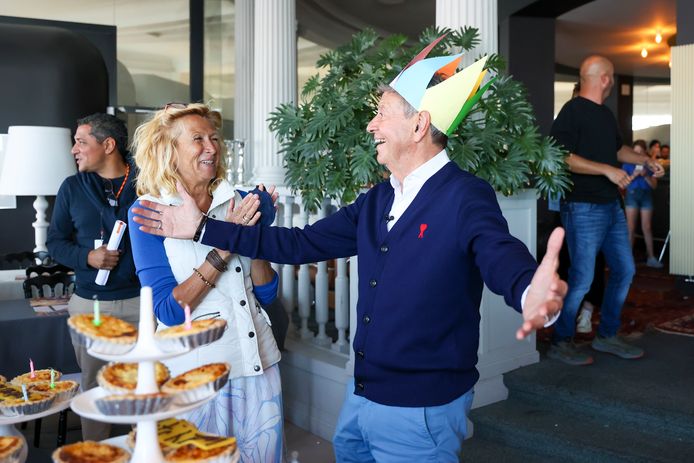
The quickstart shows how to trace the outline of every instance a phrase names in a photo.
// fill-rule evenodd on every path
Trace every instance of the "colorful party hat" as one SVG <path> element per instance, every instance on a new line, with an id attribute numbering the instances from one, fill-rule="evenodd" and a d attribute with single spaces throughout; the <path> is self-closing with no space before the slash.
<path id="1" fill-rule="evenodd" d="M 426 58 L 428 54 L 445 35 L 443 35 L 424 48 L 400 73 L 390 84 L 393 89 L 418 111 L 428 111 L 431 116 L 431 122 L 439 130 L 449 136 L 453 132 L 492 83 L 493 79 L 480 89 L 480 85 L 486 73 L 484 66 L 487 60 L 486 56 L 471 65 L 456 73 L 456 69 L 462 58 L 462 53 L 454 55 Z M 427 87 L 430 81 L 436 73 L 444 80 L 428 89 Z"/>

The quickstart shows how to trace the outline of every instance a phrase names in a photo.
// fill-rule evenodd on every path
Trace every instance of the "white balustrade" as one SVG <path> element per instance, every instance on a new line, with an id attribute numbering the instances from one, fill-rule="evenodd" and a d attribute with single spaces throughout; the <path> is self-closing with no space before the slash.
<path id="1" fill-rule="evenodd" d="M 353 323 L 351 313 L 356 311 L 357 288 L 356 279 L 356 257 L 335 259 L 334 279 L 331 283 L 328 261 L 300 265 L 297 273 L 295 265 L 272 265 L 280 276 L 280 287 L 279 294 L 290 320 L 287 336 L 297 342 L 304 343 L 320 349 L 325 349 L 346 359 L 350 350 L 349 334 Z M 317 214 L 310 215 L 303 206 L 300 197 L 292 196 L 286 189 L 281 187 L 278 202 L 278 213 L 274 224 L 289 228 L 296 227 L 301 228 L 328 215 L 333 208 L 330 201 L 326 200 Z M 333 343 L 333 338 L 327 333 L 332 309 L 334 314 L 334 325 L 337 332 L 337 340 Z M 334 303 L 332 308 L 330 302 L 330 286 L 334 287 Z M 309 322 L 316 320 L 317 331 L 309 328 Z M 297 308 L 300 321 L 298 328 L 294 323 Z M 351 375 L 351 362 L 346 367 Z M 240 188 L 252 189 L 249 185 Z M 311 278 L 312 269 L 316 274 Z"/>

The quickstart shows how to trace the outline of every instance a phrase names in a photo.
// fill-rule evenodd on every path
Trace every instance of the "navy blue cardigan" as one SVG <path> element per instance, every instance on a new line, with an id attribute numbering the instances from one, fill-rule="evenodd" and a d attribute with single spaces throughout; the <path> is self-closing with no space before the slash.
<path id="1" fill-rule="evenodd" d="M 479 308 L 484 282 L 493 291 L 504 296 L 506 303 L 519 311 L 522 293 L 529 284 L 537 264 L 524 245 L 510 234 L 490 185 L 450 162 L 430 178 L 389 233 L 385 218 L 392 205 L 394 193 L 388 181 L 379 184 L 336 213 L 302 229 L 274 227 L 244 227 L 209 219 L 203 238 L 204 243 L 254 258 L 265 259 L 279 263 L 297 264 L 355 255 L 359 257 L 359 298 L 357 306 L 357 329 L 353 339 L 355 354 L 355 393 L 378 403 L 396 406 L 434 406 L 448 403 L 472 388 L 479 376 L 476 369 L 480 318 Z"/>

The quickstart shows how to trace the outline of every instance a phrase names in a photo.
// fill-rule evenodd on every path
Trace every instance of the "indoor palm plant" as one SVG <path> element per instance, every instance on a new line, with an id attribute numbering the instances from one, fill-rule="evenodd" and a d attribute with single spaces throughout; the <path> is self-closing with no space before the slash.
<path id="1" fill-rule="evenodd" d="M 287 185 L 296 193 L 300 193 L 304 205 L 314 212 L 326 197 L 344 204 L 350 203 L 362 189 L 382 180 L 386 170 L 376 162 L 373 137 L 364 130 L 376 110 L 377 102 L 374 93 L 379 84 L 390 82 L 415 54 L 445 32 L 450 32 L 428 55 L 437 56 L 454 47 L 468 51 L 478 43 L 476 28 L 466 28 L 456 31 L 430 28 L 423 32 L 416 44 L 409 46 L 407 36 L 395 35 L 380 39 L 374 31 L 366 30 L 355 35 L 351 42 L 322 56 L 317 64 L 327 72 L 321 77 L 315 74 L 303 87 L 299 104 L 286 104 L 279 106 L 269 119 L 271 129 L 281 141 L 285 164 Z M 447 149 L 450 157 L 464 169 L 484 178 L 499 192 L 509 196 L 520 189 L 535 187 L 542 196 L 565 191 L 569 184 L 563 153 L 551 138 L 540 136 L 522 84 L 501 73 L 505 63 L 498 55 L 492 55 L 485 66 L 497 77 L 483 98 L 450 137 Z"/>

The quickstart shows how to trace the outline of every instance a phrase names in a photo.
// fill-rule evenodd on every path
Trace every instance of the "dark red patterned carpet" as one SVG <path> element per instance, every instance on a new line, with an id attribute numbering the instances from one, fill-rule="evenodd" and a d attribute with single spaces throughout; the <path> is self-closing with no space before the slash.
<path id="1" fill-rule="evenodd" d="M 667 269 L 654 269 L 641 264 L 637 264 L 637 272 L 628 295 L 622 314 L 622 321 L 621 334 L 637 336 L 647 330 L 656 329 L 661 331 L 694 336 L 694 294 L 688 293 L 676 284 L 677 277 L 667 274 Z M 538 340 L 542 342 L 548 342 L 550 338 L 551 328 L 538 332 Z M 591 340 L 595 333 L 595 328 L 591 334 L 576 334 L 577 342 Z M 593 314 L 593 323 L 594 329 L 599 321 L 599 311 Z"/>

